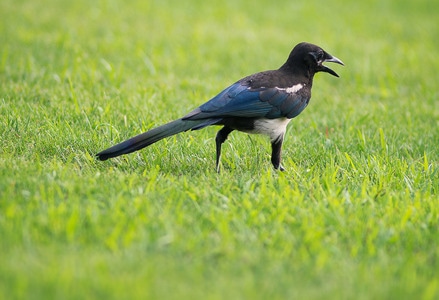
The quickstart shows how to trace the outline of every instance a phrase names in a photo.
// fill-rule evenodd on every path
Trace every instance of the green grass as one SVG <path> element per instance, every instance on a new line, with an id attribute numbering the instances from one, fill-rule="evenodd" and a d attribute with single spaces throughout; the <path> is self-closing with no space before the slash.
<path id="1" fill-rule="evenodd" d="M 5 0 L 0 3 L 0 292 L 1 299 L 435 299 L 439 298 L 439 158 L 438 43 L 437 2 L 427 0 L 411 1 L 242 1 L 21 1 Z M 283 161 L 288 172 L 280 173 L 271 169 L 269 144 L 266 138 L 234 132 L 223 147 L 222 174 L 214 172 L 214 128 L 182 134 L 163 141 L 137 153 L 104 162 L 95 161 L 93 154 L 119 141 L 183 115 L 241 77 L 262 70 L 276 68 L 283 63 L 292 47 L 301 40 L 316 43 L 345 62 L 346 67 L 334 66 L 341 78 L 317 74 L 310 106 L 291 122 L 284 146 Z"/>

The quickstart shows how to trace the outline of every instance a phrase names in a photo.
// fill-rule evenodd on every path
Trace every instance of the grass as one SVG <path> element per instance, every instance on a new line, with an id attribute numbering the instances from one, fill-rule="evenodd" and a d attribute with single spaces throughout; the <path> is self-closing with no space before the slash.
<path id="1" fill-rule="evenodd" d="M 436 15 L 438 4 L 432 1 L 301 1 L 176 1 L 4 1 L 0 3 L 0 212 L 0 298 L 5 299 L 268 299 L 437 299 L 439 295 L 439 196 L 439 131 L 437 36 L 439 32 Z M 345 67 L 334 66 L 342 78 L 317 74 L 310 106 L 290 124 L 284 148 L 284 174 L 271 170 L 269 143 L 262 137 L 233 133 L 223 148 L 222 174 L 214 172 L 214 138 L 217 127 L 175 136 L 134 154 L 104 162 L 95 161 L 93 154 L 113 144 L 157 125 L 178 118 L 245 75 L 281 66 L 294 44 L 303 41 L 314 42 L 345 62 Z"/>

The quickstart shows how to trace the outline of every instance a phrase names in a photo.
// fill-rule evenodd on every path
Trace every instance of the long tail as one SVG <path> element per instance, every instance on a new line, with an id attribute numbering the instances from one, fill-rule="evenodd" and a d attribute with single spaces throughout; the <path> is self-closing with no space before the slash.
<path id="1" fill-rule="evenodd" d="M 97 158 L 102 161 L 125 154 L 127 154 L 139 150 L 152 144 L 162 139 L 176 134 L 182 132 L 192 129 L 197 126 L 206 121 L 207 120 L 197 120 L 195 121 L 178 119 L 171 122 L 153 129 L 144 133 L 138 135 L 125 141 L 118 144 L 100 152 L 96 154 Z"/>

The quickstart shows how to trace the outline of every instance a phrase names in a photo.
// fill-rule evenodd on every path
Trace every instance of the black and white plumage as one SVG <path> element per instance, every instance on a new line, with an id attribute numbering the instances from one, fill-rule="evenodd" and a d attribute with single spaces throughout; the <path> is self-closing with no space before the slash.
<path id="1" fill-rule="evenodd" d="M 326 62 L 333 62 L 343 65 L 342 61 L 326 52 L 318 46 L 308 43 L 300 43 L 294 47 L 287 60 L 279 69 L 261 72 L 243 78 L 225 89 L 219 94 L 181 118 L 141 134 L 96 154 L 99 160 L 103 160 L 136 151 L 152 144 L 166 137 L 188 130 L 197 130 L 212 125 L 220 125 L 224 126 L 216 135 L 216 167 L 218 172 L 222 145 L 232 131 L 236 130 L 253 134 L 263 134 L 270 138 L 272 149 L 271 161 L 275 169 L 285 170 L 281 165 L 281 150 L 286 128 L 291 119 L 300 114 L 307 106 L 311 97 L 311 90 L 315 73 L 320 72 L 326 72 L 338 77 L 334 71 L 322 64 Z"/>

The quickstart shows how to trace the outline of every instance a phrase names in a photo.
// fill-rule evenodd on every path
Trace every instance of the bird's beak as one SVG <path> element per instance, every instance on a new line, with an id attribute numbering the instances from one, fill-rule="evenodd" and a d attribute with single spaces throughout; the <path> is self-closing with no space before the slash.
<path id="1" fill-rule="evenodd" d="M 321 67 L 320 71 L 329 73 L 334 76 L 339 77 L 339 76 L 336 72 L 329 68 L 323 65 L 323 63 L 327 62 L 331 62 L 339 64 L 344 66 L 344 63 L 339 59 L 334 56 L 327 54 L 324 60 L 321 62 L 320 67 Z"/>

